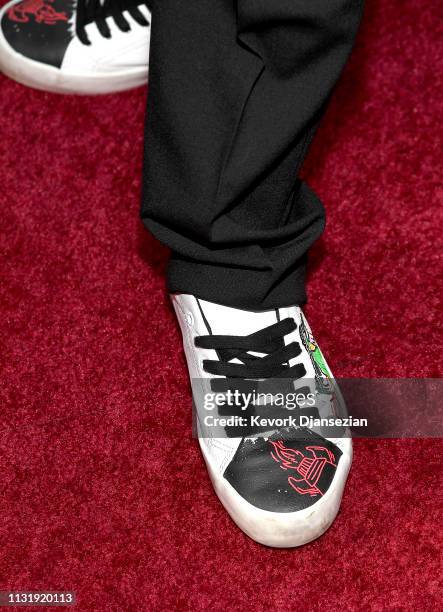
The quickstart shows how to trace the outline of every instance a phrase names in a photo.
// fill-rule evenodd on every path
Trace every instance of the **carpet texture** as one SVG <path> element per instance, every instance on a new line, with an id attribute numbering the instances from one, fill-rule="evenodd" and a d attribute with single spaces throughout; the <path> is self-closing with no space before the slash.
<path id="1" fill-rule="evenodd" d="M 0 589 L 76 590 L 80 611 L 203 610 L 436 610 L 442 606 L 441 442 L 437 440 L 356 441 L 353 467 L 337 521 L 321 539 L 298 550 L 271 550 L 252 542 L 235 527 L 212 492 L 196 442 L 191 439 L 191 399 L 179 334 L 163 283 L 167 251 L 144 231 L 138 219 L 145 90 L 98 98 L 60 97 L 27 89 L 0 76 L 0 137 L 1 273 L 0 304 L 1 375 L 0 498 Z M 304 174 L 323 197 L 328 211 L 328 228 L 311 257 L 308 316 L 337 377 L 434 377 L 442 375 L 438 277 L 441 272 L 442 190 L 439 174 L 441 163 L 442 68 L 440 4 L 435 0 L 370 0 L 357 45 L 306 163 Z"/>

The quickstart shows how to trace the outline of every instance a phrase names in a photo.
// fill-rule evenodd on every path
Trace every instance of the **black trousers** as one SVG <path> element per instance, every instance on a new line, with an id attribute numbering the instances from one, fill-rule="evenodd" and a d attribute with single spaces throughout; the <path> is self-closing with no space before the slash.
<path id="1" fill-rule="evenodd" d="M 297 175 L 334 86 L 350 53 L 362 12 L 363 0 L 152 0 L 152 28 L 148 106 L 146 128 L 142 215 L 145 224 L 154 235 L 172 249 L 168 278 L 170 292 L 190 293 L 207 300 L 248 309 L 262 309 L 303 303 L 306 298 L 304 283 L 307 251 L 324 229 L 324 209 L 317 196 Z"/>

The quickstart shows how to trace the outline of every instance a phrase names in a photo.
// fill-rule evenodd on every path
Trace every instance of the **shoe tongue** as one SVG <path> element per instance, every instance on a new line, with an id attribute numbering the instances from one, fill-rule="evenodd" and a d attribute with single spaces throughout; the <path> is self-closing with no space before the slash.
<path id="1" fill-rule="evenodd" d="M 272 310 L 257 312 L 238 309 L 209 302 L 200 299 L 199 302 L 201 310 L 212 335 L 227 335 L 246 336 L 278 322 L 277 310 Z"/>

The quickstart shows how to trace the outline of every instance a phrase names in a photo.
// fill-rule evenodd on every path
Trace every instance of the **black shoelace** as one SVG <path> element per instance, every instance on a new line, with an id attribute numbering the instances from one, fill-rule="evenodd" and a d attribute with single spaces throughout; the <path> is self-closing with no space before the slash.
<path id="1" fill-rule="evenodd" d="M 211 379 L 211 391 L 219 393 L 233 392 L 248 393 L 255 391 L 266 394 L 290 393 L 294 390 L 293 381 L 306 375 L 305 366 L 301 363 L 290 366 L 289 362 L 301 354 L 300 344 L 295 342 L 285 345 L 283 337 L 294 331 L 297 327 L 293 319 L 288 318 L 247 336 L 211 335 L 195 337 L 195 346 L 215 350 L 220 360 L 203 360 L 203 369 L 208 373 L 225 377 Z M 268 431 L 270 427 L 253 425 L 239 426 L 234 424 L 224 427 L 227 437 L 238 437 L 251 436 Z M 285 407 L 276 410 L 274 406 L 263 405 L 259 408 L 261 416 L 288 416 Z M 219 407 L 219 416 L 229 416 L 236 413 L 236 408 Z M 243 416 L 257 414 L 254 406 L 250 406 L 246 412 L 242 412 Z M 316 415 L 316 409 L 299 410 L 300 414 Z M 302 387 L 297 392 L 309 393 L 309 387 Z M 265 356 L 254 355 L 250 353 L 259 353 Z M 240 363 L 232 362 L 234 359 Z"/>
<path id="2" fill-rule="evenodd" d="M 111 17 L 119 29 L 124 32 L 128 32 L 132 29 L 124 14 L 125 10 L 139 24 L 143 26 L 148 26 L 149 22 L 139 8 L 142 4 L 147 6 L 147 2 L 142 2 L 135 0 L 102 0 L 78 0 L 76 20 L 76 32 L 77 36 L 82 43 L 86 45 L 91 45 L 85 29 L 88 24 L 95 23 L 101 35 L 105 38 L 111 38 L 111 32 L 106 19 Z"/>
<path id="3" fill-rule="evenodd" d="M 259 379 L 280 378 L 295 379 L 302 378 L 306 373 L 305 366 L 301 364 L 289 365 L 289 361 L 301 354 L 300 343 L 294 342 L 284 345 L 284 336 L 297 329 L 293 319 L 288 318 L 247 336 L 213 335 L 195 337 L 195 343 L 197 347 L 216 350 L 219 360 L 203 360 L 203 369 L 208 373 L 225 377 L 229 379 Z M 251 354 L 252 353 L 264 353 L 263 357 Z M 233 359 L 238 360 L 242 363 L 232 363 Z"/>

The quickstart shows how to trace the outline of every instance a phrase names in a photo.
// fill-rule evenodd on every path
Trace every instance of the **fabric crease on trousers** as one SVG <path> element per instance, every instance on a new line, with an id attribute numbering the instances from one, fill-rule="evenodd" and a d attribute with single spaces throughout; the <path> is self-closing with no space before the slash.
<path id="1" fill-rule="evenodd" d="M 305 285 L 306 256 L 309 248 L 323 231 L 325 214 L 321 201 L 298 174 L 318 124 L 351 50 L 362 12 L 363 0 L 152 0 L 152 26 L 149 91 L 146 128 L 143 187 L 142 218 L 148 229 L 173 250 L 167 273 L 170 292 L 191 293 L 204 299 L 246 309 L 263 309 L 302 303 L 306 300 Z"/>

